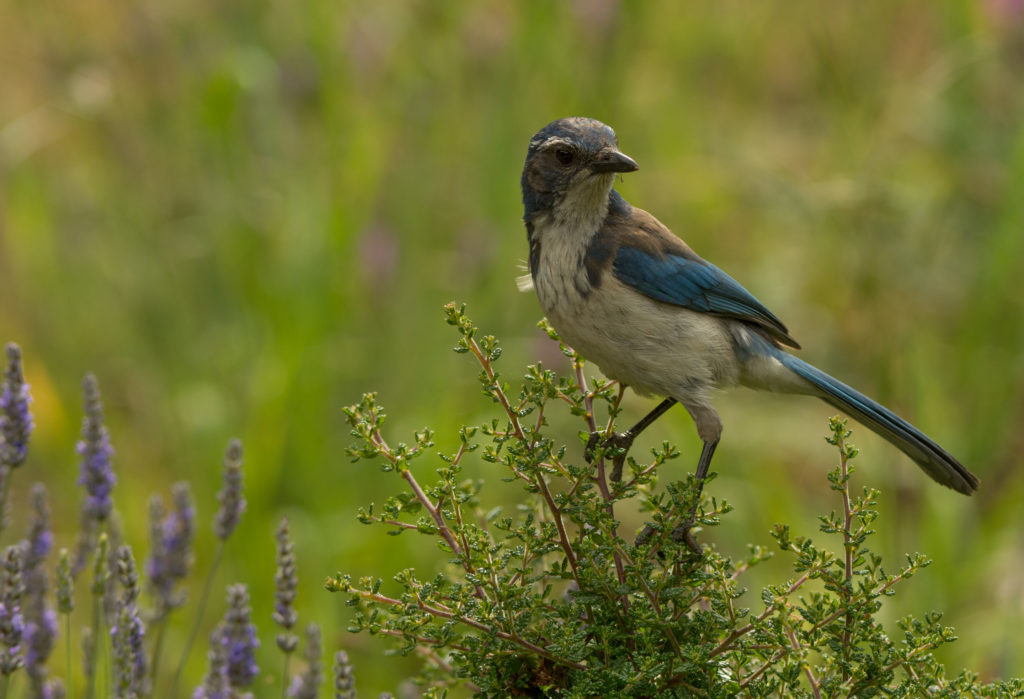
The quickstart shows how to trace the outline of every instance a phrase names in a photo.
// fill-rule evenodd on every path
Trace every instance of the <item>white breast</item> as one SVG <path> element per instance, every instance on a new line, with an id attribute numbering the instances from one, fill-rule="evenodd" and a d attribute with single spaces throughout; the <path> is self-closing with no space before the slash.
<path id="1" fill-rule="evenodd" d="M 534 272 L 534 286 L 542 308 L 549 317 L 552 310 L 563 309 L 563 312 L 578 311 L 582 302 L 591 289 L 583 262 L 590 236 L 580 232 L 579 228 L 557 223 L 549 216 L 544 216 L 535 222 L 533 234 L 539 238 L 540 254 L 537 268 Z"/>
<path id="2" fill-rule="evenodd" d="M 534 286 L 543 311 L 564 340 L 601 369 L 604 374 L 630 386 L 639 393 L 673 396 L 685 404 L 707 405 L 711 388 L 736 384 L 739 373 L 728 325 L 720 319 L 653 300 L 605 273 L 597 286 L 591 285 L 582 261 L 590 236 L 577 228 L 558 224 L 549 217 L 534 221 L 534 234 L 540 236 L 541 251 L 534 279 Z"/>

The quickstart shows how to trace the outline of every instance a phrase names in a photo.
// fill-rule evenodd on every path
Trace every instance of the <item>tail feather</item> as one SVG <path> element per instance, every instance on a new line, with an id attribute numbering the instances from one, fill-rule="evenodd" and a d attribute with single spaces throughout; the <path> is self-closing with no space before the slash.
<path id="1" fill-rule="evenodd" d="M 782 364 L 820 390 L 820 397 L 831 405 L 847 413 L 900 449 L 912 459 L 934 480 L 961 493 L 969 495 L 977 490 L 979 479 L 951 455 L 921 431 L 880 404 L 800 359 L 780 351 L 778 358 Z"/>

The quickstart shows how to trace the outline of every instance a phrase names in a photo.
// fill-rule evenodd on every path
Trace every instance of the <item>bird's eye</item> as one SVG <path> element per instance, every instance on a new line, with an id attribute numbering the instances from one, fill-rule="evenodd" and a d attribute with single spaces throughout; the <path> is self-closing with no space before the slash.
<path id="1" fill-rule="evenodd" d="M 555 156 L 559 163 L 565 166 L 572 164 L 574 157 L 573 151 L 567 148 L 560 148 L 555 151 Z"/>

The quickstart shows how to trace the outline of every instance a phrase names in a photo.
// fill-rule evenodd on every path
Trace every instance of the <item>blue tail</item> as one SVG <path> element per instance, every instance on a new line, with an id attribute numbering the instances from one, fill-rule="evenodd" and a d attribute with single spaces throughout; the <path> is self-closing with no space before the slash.
<path id="1" fill-rule="evenodd" d="M 833 406 L 847 413 L 900 449 L 912 459 L 934 480 L 961 493 L 970 495 L 978 488 L 979 479 L 946 451 L 918 429 L 883 406 L 811 365 L 785 352 L 778 351 L 776 355 L 781 363 L 821 391 L 821 398 Z"/>

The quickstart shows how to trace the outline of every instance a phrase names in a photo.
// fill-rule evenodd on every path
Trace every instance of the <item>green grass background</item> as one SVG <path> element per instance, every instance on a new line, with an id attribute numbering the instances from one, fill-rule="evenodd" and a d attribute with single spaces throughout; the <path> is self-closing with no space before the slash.
<path id="1" fill-rule="evenodd" d="M 475 321 L 504 340 L 503 372 L 514 381 L 528 362 L 559 360 L 537 328 L 538 303 L 513 285 L 526 252 L 517 181 L 529 136 L 553 118 L 580 113 L 607 121 L 642 168 L 618 185 L 627 200 L 652 212 L 775 310 L 806 348 L 800 355 L 889 405 L 930 433 L 983 479 L 970 500 L 933 484 L 889 445 L 861 428 L 858 483 L 882 489 L 878 544 L 895 569 L 904 552 L 925 551 L 936 562 L 891 603 L 891 617 L 941 608 L 962 639 L 943 654 L 953 671 L 966 666 L 988 678 L 1024 674 L 1024 131 L 1024 4 L 1018 0 L 829 2 L 575 2 L 274 0 L 33 2 L 0 3 L 0 340 L 22 344 L 38 424 L 29 461 L 15 476 L 13 531 L 20 534 L 29 482 L 50 484 L 60 547 L 73 545 L 78 503 L 74 447 L 80 420 L 79 380 L 91 369 L 104 389 L 119 481 L 114 495 L 130 542 L 143 550 L 147 497 L 184 478 L 192 482 L 199 507 L 198 569 L 208 566 L 221 454 L 231 435 L 245 440 L 248 510 L 217 582 L 248 581 L 264 639 L 261 682 L 273 682 L 278 666 L 270 631 L 274 527 L 289 516 L 299 558 L 301 618 L 323 623 L 326 649 L 348 648 L 365 697 L 393 687 L 415 662 L 382 656 L 386 641 L 344 632 L 349 611 L 320 585 L 335 570 L 384 576 L 411 565 L 428 578 L 442 556 L 417 536 L 390 537 L 355 522 L 354 509 L 394 490 L 393 476 L 348 461 L 342 407 L 375 389 L 391 415 L 389 436 L 396 441 L 427 424 L 437 429 L 439 448 L 451 449 L 458 425 L 490 415 L 470 359 L 450 352 L 456 336 L 441 320 L 444 301 L 465 300 Z M 708 539 L 737 556 L 780 520 L 813 535 L 818 515 L 839 505 L 823 476 L 835 457 L 823 440 L 829 408 L 817 401 L 736 391 L 717 401 L 726 424 L 713 491 L 738 507 Z M 674 439 L 686 453 L 676 477 L 697 458 L 699 444 L 686 414 L 673 410 L 637 448 Z M 170 657 L 180 650 L 199 590 L 193 584 L 191 600 L 166 642 Z M 495 501 L 512 502 L 517 490 L 477 463 Z M 752 587 L 788 576 L 781 560 L 750 577 Z M 204 650 L 196 650 L 187 669 L 190 688 L 205 670 Z M 630 397 L 624 420 L 636 419 L 654 403 Z M 577 451 L 576 422 L 554 424 Z M 626 526 L 641 526 L 636 513 L 622 512 Z"/>

